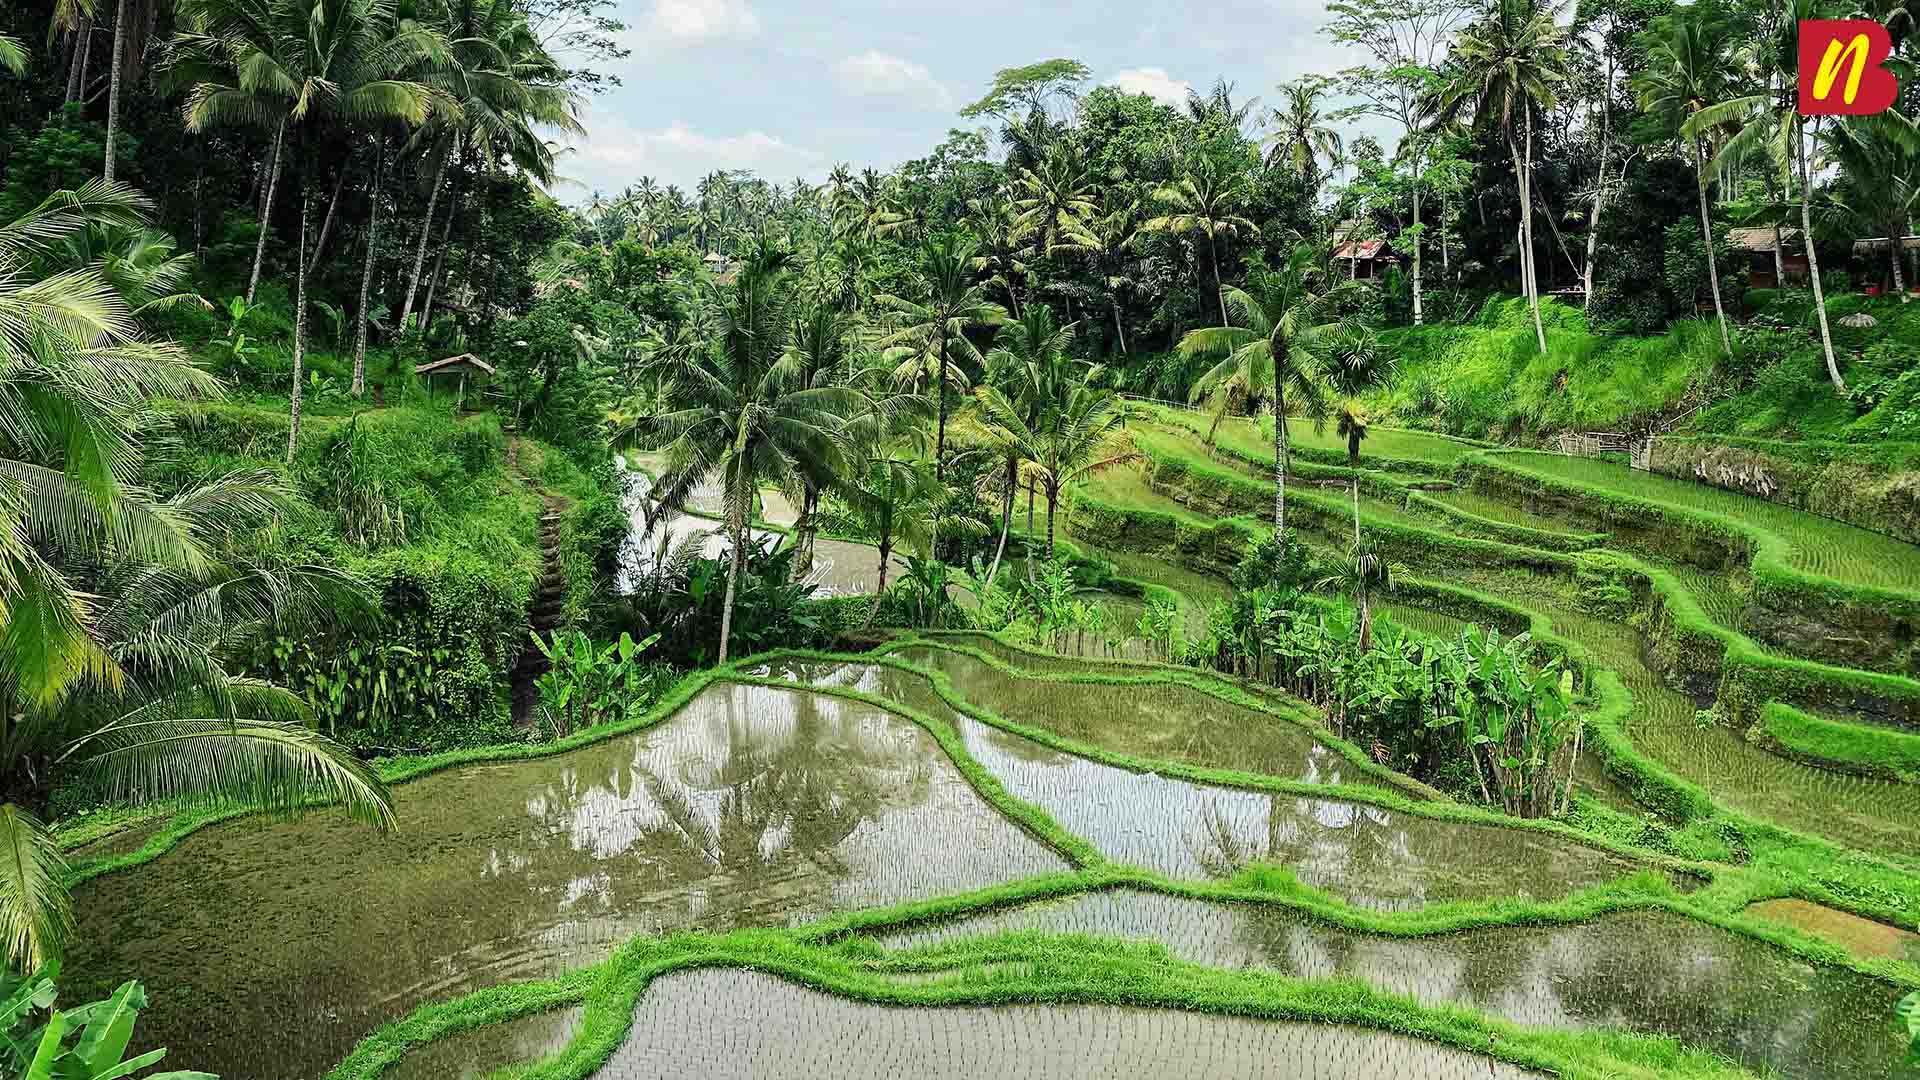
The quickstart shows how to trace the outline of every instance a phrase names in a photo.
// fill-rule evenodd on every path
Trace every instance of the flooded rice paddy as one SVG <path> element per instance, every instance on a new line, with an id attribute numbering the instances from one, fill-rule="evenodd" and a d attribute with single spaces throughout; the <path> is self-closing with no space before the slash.
<path id="1" fill-rule="evenodd" d="M 1351 801 L 1278 794 L 1203 784 L 1109 766 L 1048 747 L 958 713 L 938 697 L 928 679 L 894 667 L 849 665 L 839 673 L 850 684 L 943 720 L 956 727 L 968 754 L 998 778 L 1013 796 L 1038 807 L 1115 863 L 1149 869 L 1180 879 L 1225 879 L 1255 863 L 1284 866 L 1302 882 L 1362 908 L 1404 911 L 1446 901 L 1508 896 L 1553 899 L 1639 870 L 1630 861 L 1559 838 L 1512 829 L 1441 822 Z M 1015 721 L 1025 718 L 1017 703 L 998 699 L 987 684 L 975 681 L 962 691 L 971 701 Z M 1286 776 L 1331 783 L 1329 772 L 1315 773 L 1311 753 Z M 1280 722 L 1250 713 L 1264 726 Z"/>
<path id="2" fill-rule="evenodd" d="M 707 690 L 661 727 L 552 758 L 451 770 L 400 787 L 397 832 L 382 837 L 326 814 L 278 822 L 248 820 L 204 829 L 152 864 L 88 882 L 75 895 L 82 920 L 67 971 L 99 998 L 124 978 L 141 978 L 153 989 L 137 1042 L 174 1048 L 167 1064 L 251 1080 L 287 1080 L 321 1075 L 371 1029 L 424 1003 L 490 984 L 552 974 L 591 962 L 633 936 L 681 929 L 792 925 L 841 911 L 960 892 L 1065 868 L 1065 862 L 984 804 L 921 727 L 866 704 L 799 692 L 722 684 Z"/>
<path id="3" fill-rule="evenodd" d="M 578 1007 L 555 1010 L 481 1028 L 439 1040 L 413 1051 L 382 1075 L 382 1080 L 481 1080 L 501 1065 L 536 1060 L 564 1049 L 579 1027 L 584 1009 Z"/>
<path id="4" fill-rule="evenodd" d="M 1323 924 L 1282 906 L 1213 903 L 1146 892 L 1112 889 L 883 936 L 885 946 L 903 948 L 1007 930 L 1073 934 L 1160 943 L 1180 960 L 1212 967 L 1267 969 L 1302 978 L 1350 976 L 1429 1005 L 1468 1005 L 1527 1025 L 1619 1029 L 1670 1035 L 1745 1063 L 1804 1080 L 1860 1080 L 1893 1076 L 1901 1054 L 1884 1030 L 1899 993 L 1888 984 L 1852 972 L 1816 967 L 1761 942 L 1665 912 L 1626 912 L 1568 926 L 1492 928 L 1409 940 L 1369 935 Z"/>
<path id="5" fill-rule="evenodd" d="M 713 1080 L 769 1080 L 792 1077 L 894 1077 L 1016 1080 L 1049 1077 L 1209 1080 L 1224 1076 L 1276 1075 L 1299 1080 L 1458 1080 L 1536 1076 L 1484 1057 L 1391 1034 L 1341 1027 L 1105 1006 L 889 1007 L 849 1001 L 750 971 L 714 970 L 674 974 L 658 979 L 644 994 L 628 1039 L 599 1072 L 596 1080 L 697 1077 Z"/>

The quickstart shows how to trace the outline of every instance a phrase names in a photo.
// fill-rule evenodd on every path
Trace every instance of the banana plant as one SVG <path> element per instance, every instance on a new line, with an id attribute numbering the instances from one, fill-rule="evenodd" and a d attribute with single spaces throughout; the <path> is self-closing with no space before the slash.
<path id="1" fill-rule="evenodd" d="M 50 963 L 24 980 L 11 974 L 0 975 L 0 993 L 6 994 L 0 1009 L 0 1074 L 25 1080 L 124 1080 L 162 1061 L 168 1052 L 165 1048 L 125 1057 L 140 1011 L 148 1005 L 144 989 L 138 981 L 128 981 L 102 1001 L 63 1011 L 56 1008 L 58 963 Z M 141 1080 L 218 1080 L 210 1073 L 178 1070 L 148 1074 Z"/>

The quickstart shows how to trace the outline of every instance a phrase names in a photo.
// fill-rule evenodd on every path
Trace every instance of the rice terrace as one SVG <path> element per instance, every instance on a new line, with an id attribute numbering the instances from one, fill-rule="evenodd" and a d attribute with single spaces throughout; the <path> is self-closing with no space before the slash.
<path id="1" fill-rule="evenodd" d="M 754 0 L 17 0 L 0 11 L 0 1021 L 0 1080 L 633 1080 L 694 1077 L 1920 1080 L 1920 154 L 1920 36 L 1906 7 L 1807 0 L 1235 0 L 1205 8 L 811 4 Z M 1867 99 L 1833 74 L 1860 59 Z"/>

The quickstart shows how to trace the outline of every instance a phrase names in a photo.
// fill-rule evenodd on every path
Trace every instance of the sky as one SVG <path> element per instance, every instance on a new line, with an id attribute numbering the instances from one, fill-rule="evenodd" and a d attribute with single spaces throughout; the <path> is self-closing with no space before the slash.
<path id="1" fill-rule="evenodd" d="M 1220 76 L 1235 84 L 1236 101 L 1252 96 L 1277 104 L 1276 84 L 1312 72 L 1330 73 L 1365 58 L 1324 37 L 1324 0 L 1219 0 L 1190 6 L 1070 0 L 1033 4 L 1001 0 L 621 0 L 622 42 L 632 55 L 601 66 L 624 84 L 592 98 L 583 117 L 588 133 L 560 163 L 559 172 L 572 180 L 554 192 L 566 203 L 583 203 L 594 189 L 614 193 L 646 174 L 690 191 L 701 175 L 719 169 L 749 169 L 772 181 L 822 180 L 837 161 L 885 170 L 930 151 L 952 128 L 981 126 L 957 116 L 958 109 L 983 95 L 997 70 L 1054 57 L 1078 59 L 1093 70 L 1092 83 L 1110 83 L 1180 104 L 1189 85 L 1204 91 Z"/>

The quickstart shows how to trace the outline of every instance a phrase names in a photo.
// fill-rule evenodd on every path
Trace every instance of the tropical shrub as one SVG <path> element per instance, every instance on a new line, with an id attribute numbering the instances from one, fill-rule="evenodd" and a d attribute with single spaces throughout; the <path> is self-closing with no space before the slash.
<path id="1" fill-rule="evenodd" d="M 25 1080 L 121 1080 L 162 1061 L 169 1050 L 156 1049 L 131 1057 L 125 1056 L 140 1012 L 148 1004 L 143 986 L 138 981 L 125 982 L 106 999 L 69 1010 L 56 1009 L 58 964 L 55 960 L 24 979 L 8 971 L 0 971 L 0 1076 Z M 181 1070 L 147 1074 L 144 1080 L 218 1080 L 209 1073 Z"/>
<path id="2" fill-rule="evenodd" d="M 646 709 L 671 675 L 669 668 L 642 660 L 641 656 L 660 640 L 657 634 L 638 642 L 624 630 L 616 642 L 597 645 L 584 633 L 577 630 L 554 634 L 550 640 L 533 633 L 532 641 L 552 666 L 536 680 L 541 718 L 557 739 L 582 728 L 631 719 Z"/>

